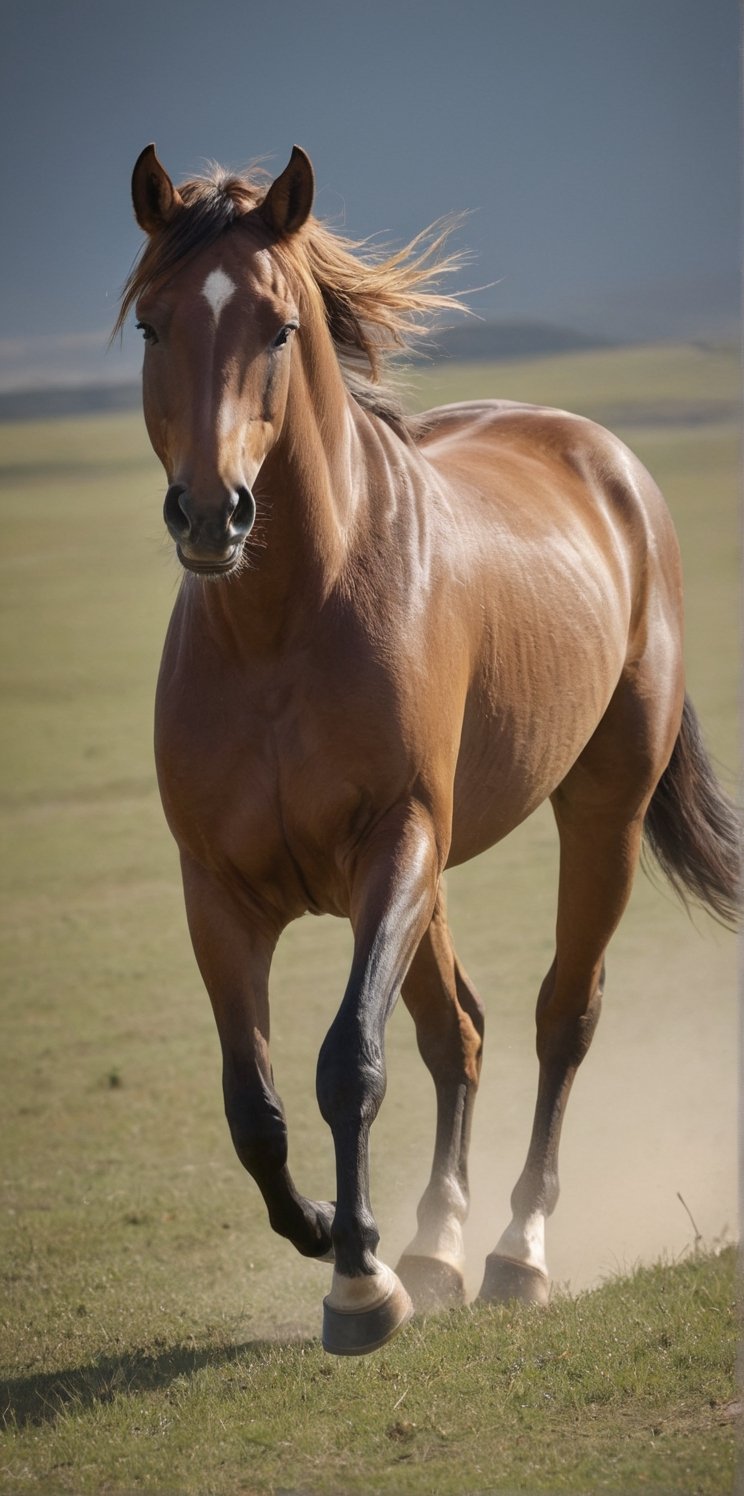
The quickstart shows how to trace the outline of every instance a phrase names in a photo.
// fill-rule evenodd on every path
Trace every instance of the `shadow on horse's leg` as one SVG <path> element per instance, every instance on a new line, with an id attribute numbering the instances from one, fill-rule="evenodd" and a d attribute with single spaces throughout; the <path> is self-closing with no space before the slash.
<path id="1" fill-rule="evenodd" d="M 567 1101 L 577 1069 L 588 1051 L 600 1014 L 606 947 L 628 901 L 639 856 L 643 817 L 637 806 L 632 816 L 609 807 L 582 807 L 557 793 L 554 804 L 561 845 L 560 880 L 555 959 L 541 987 L 536 1013 L 539 1084 L 532 1134 L 526 1164 L 511 1196 L 513 1217 L 487 1261 L 479 1298 L 491 1301 L 514 1299 L 545 1306 L 549 1299 L 549 1280 L 545 1254 L 545 1223 L 559 1196 L 558 1155 L 561 1128 Z"/>
<path id="2" fill-rule="evenodd" d="M 397 1271 L 418 1311 L 425 1312 L 465 1303 L 463 1228 L 469 1205 L 467 1162 L 473 1106 L 482 1064 L 483 1009 L 478 995 L 457 962 L 447 922 L 444 895 L 441 887 L 432 917 L 402 987 L 402 996 L 415 1022 L 419 1049 L 435 1083 L 437 1106 L 436 1138 L 430 1181 L 417 1209 L 418 1230 L 399 1260 Z"/>

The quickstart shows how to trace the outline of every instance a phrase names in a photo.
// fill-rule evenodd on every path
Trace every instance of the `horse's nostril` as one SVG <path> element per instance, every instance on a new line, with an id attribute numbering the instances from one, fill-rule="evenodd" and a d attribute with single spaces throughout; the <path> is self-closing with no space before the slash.
<path id="1" fill-rule="evenodd" d="M 166 525 L 172 537 L 177 540 L 181 540 L 187 537 L 191 528 L 191 524 L 187 504 L 187 490 L 184 484 L 171 484 L 166 493 L 163 512 Z"/>
<path id="2" fill-rule="evenodd" d="M 233 497 L 234 501 L 229 523 L 230 534 L 236 538 L 243 538 L 248 535 L 253 525 L 256 514 L 256 506 L 252 492 L 246 487 L 241 486 Z"/>
<path id="3" fill-rule="evenodd" d="M 182 483 L 173 483 L 167 489 L 163 511 L 165 522 L 172 539 L 181 544 L 188 542 L 189 546 L 201 545 L 213 551 L 229 544 L 235 545 L 247 536 L 254 522 L 256 511 L 253 495 L 247 487 L 240 487 L 232 491 L 223 489 L 220 501 L 202 492 L 195 497 L 193 489 Z"/>

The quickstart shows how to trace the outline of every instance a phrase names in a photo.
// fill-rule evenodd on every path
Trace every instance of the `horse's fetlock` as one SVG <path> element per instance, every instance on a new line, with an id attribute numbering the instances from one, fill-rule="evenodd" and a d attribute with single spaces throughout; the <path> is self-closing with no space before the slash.
<path id="1" fill-rule="evenodd" d="M 362 1208 L 353 1213 L 337 1211 L 332 1228 L 332 1236 L 336 1266 L 340 1272 L 353 1276 L 376 1270 L 376 1253 L 379 1242 L 379 1232 L 370 1210 Z"/>
<path id="2" fill-rule="evenodd" d="M 419 1225 L 423 1226 L 431 1220 L 440 1220 L 444 1217 L 453 1216 L 462 1223 L 466 1220 L 469 1207 L 467 1191 L 451 1176 L 444 1179 L 440 1178 L 430 1183 L 420 1201 L 417 1210 L 417 1217 Z"/>
<path id="3" fill-rule="evenodd" d="M 523 1173 L 513 1189 L 511 1197 L 511 1207 L 515 1220 L 526 1220 L 538 1210 L 548 1217 L 555 1209 L 560 1193 L 560 1184 L 556 1168 L 547 1168 L 541 1171 L 528 1166 Z"/>

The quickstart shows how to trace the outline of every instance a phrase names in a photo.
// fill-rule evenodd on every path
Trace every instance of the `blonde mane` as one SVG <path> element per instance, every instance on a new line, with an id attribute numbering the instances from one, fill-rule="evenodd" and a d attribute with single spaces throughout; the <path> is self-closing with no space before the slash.
<path id="1" fill-rule="evenodd" d="M 302 279 L 309 277 L 322 298 L 326 320 L 347 389 L 354 399 L 389 423 L 409 431 L 416 427 L 416 420 L 406 413 L 390 380 L 391 357 L 411 352 L 417 341 L 431 331 L 434 318 L 441 312 L 467 311 L 460 299 L 437 289 L 440 278 L 460 268 L 464 256 L 443 251 L 457 218 L 445 220 L 419 235 L 399 251 L 386 255 L 374 253 L 368 244 L 343 237 L 312 216 L 297 234 L 276 243 L 276 249 Z M 214 168 L 208 176 L 192 179 L 178 187 L 183 204 L 169 225 L 148 239 L 125 284 L 113 336 L 121 331 L 137 299 L 146 291 L 160 287 L 189 259 L 228 232 L 245 232 L 256 226 L 255 211 L 261 205 L 269 185 Z"/>

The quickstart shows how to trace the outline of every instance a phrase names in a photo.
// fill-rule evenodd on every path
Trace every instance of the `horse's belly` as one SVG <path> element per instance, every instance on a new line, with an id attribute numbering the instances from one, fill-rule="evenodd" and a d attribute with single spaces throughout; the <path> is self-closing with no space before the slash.
<path id="1" fill-rule="evenodd" d="M 582 742 L 563 753 L 546 753 L 536 762 L 505 762 L 495 750 L 470 761 L 467 768 L 459 768 L 455 780 L 452 837 L 448 866 L 458 865 L 480 854 L 504 838 L 548 798 L 565 777 L 586 743 Z"/>
<path id="2" fill-rule="evenodd" d="M 563 778 L 569 767 L 518 778 L 507 769 L 502 773 L 492 759 L 482 765 L 482 772 L 471 775 L 458 774 L 455 783 L 452 836 L 447 866 L 456 866 L 479 855 L 503 839 L 545 801 Z"/>
<path id="3" fill-rule="evenodd" d="M 620 638 L 586 636 L 583 641 L 543 644 L 541 663 L 530 671 L 512 667 L 511 672 L 502 664 L 485 666 L 467 704 L 455 776 L 452 841 L 449 862 L 452 866 L 476 856 L 506 836 L 552 794 L 569 772 L 594 733 L 609 704 L 623 668 L 623 650 Z"/>

